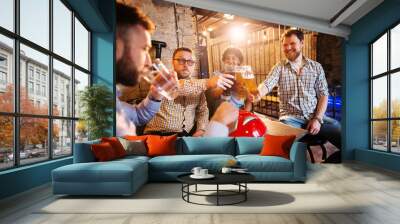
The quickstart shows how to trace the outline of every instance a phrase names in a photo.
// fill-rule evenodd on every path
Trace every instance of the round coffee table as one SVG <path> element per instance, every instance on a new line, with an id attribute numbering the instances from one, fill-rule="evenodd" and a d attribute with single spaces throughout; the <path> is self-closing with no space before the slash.
<path id="1" fill-rule="evenodd" d="M 217 206 L 238 204 L 247 200 L 247 193 L 249 190 L 246 184 L 255 180 L 255 178 L 253 175 L 246 173 L 231 173 L 225 174 L 219 173 L 213 174 L 215 177 L 211 179 L 194 179 L 190 177 L 191 173 L 187 174 L 178 175 L 177 180 L 182 183 L 182 199 L 189 203 L 203 205 L 217 205 Z M 216 204 L 206 204 L 194 202 L 190 200 L 190 196 L 216 197 Z M 221 197 L 231 197 L 233 196 L 240 196 L 239 200 L 229 203 L 225 203 L 221 202 Z M 217 189 L 209 190 L 198 190 L 196 185 L 215 185 Z M 220 185 L 234 185 L 238 186 L 237 190 L 228 190 L 220 189 Z M 190 186 L 194 186 L 192 185 L 196 186 L 194 191 L 190 191 Z M 216 194 L 206 194 L 206 193 L 214 192 Z"/>

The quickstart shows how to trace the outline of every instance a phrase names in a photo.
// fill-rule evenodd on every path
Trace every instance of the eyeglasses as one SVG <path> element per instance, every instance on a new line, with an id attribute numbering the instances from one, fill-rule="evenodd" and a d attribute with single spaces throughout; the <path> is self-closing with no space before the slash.
<path id="1" fill-rule="evenodd" d="M 193 66 L 195 62 L 194 60 L 190 59 L 189 60 L 183 59 L 174 59 L 172 60 L 178 61 L 179 64 L 182 65 L 186 64 L 190 66 Z"/>

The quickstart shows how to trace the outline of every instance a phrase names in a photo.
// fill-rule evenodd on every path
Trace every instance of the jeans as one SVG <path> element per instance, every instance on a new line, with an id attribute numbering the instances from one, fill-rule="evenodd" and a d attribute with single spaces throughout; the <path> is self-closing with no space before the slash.
<path id="1" fill-rule="evenodd" d="M 328 140 L 329 141 L 338 148 L 341 149 L 341 127 L 340 123 L 336 120 L 332 118 L 324 116 L 323 121 L 324 122 L 321 126 L 319 133 L 317 135 Z M 291 126 L 293 127 L 306 129 L 309 120 L 293 117 L 284 117 L 286 118 L 280 120 L 281 122 Z"/>

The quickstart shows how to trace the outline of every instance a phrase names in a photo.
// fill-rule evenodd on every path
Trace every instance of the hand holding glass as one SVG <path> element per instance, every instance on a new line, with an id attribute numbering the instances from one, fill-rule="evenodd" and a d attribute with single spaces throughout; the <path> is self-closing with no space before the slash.
<path id="1" fill-rule="evenodd" d="M 172 100 L 176 98 L 178 94 L 178 83 L 176 75 L 172 72 L 168 70 L 164 64 L 162 63 L 160 59 L 156 59 L 154 64 L 152 66 L 152 70 L 150 70 L 144 74 L 143 74 L 142 78 L 147 82 L 155 87 L 160 94 L 169 100 Z"/>
<path id="2" fill-rule="evenodd" d="M 232 80 L 234 83 L 232 87 L 232 88 L 225 90 L 222 96 L 222 98 L 228 97 L 228 100 L 230 95 L 232 95 L 239 99 L 243 100 L 245 99 L 250 95 L 257 95 L 258 91 L 254 73 L 252 71 L 251 66 L 246 65 L 244 66 L 224 65 L 224 73 L 226 73 L 231 75 L 235 78 Z"/>

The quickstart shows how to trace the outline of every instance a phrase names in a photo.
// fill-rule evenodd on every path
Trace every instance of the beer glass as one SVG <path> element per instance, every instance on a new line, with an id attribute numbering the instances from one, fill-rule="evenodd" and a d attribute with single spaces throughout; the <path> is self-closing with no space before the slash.
<path id="1" fill-rule="evenodd" d="M 142 78 L 147 82 L 154 85 L 162 96 L 164 96 L 166 99 L 171 100 L 175 99 L 178 95 L 178 88 L 177 83 L 178 85 L 177 79 L 175 83 L 172 79 L 176 79 L 161 61 L 160 59 L 155 59 L 155 60 L 152 66 L 152 69 L 142 75 Z"/>
<path id="2" fill-rule="evenodd" d="M 231 93 L 236 99 L 243 100 L 243 101 L 246 99 L 247 95 L 247 91 L 245 83 L 245 79 L 244 79 L 243 75 L 245 71 L 245 67 L 243 66 L 235 66 L 234 74 L 235 78 L 235 80 L 234 84 L 231 89 Z"/>
<path id="3" fill-rule="evenodd" d="M 252 71 L 251 66 L 247 65 L 243 65 L 245 66 L 235 66 L 234 75 L 235 73 L 235 84 L 232 86 L 231 93 L 236 98 L 241 100 L 245 100 L 248 96 L 250 94 L 256 95 L 258 92 L 254 73 Z"/>
<path id="4" fill-rule="evenodd" d="M 231 76 L 236 77 L 235 75 L 236 67 L 238 66 L 226 64 L 223 64 L 223 73 L 233 75 Z M 231 90 L 235 84 L 235 80 L 232 80 L 234 84 L 233 85 L 231 88 L 226 88 L 228 89 L 224 90 L 221 96 L 222 99 L 225 100 L 229 100 L 231 96 Z"/>
<path id="5" fill-rule="evenodd" d="M 247 94 L 257 95 L 258 94 L 258 90 L 255 78 L 255 76 L 251 69 L 251 66 L 245 65 L 247 66 L 242 66 L 243 70 L 242 74 L 242 78 L 247 91 Z"/>

